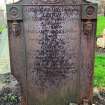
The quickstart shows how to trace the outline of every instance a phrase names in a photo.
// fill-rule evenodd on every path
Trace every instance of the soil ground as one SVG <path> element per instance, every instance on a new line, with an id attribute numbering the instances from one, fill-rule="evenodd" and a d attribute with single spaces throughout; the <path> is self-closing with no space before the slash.
<path id="1" fill-rule="evenodd" d="M 21 99 L 20 87 L 18 83 L 14 77 L 9 73 L 5 73 L 7 74 L 0 74 L 0 105 L 20 105 L 20 97 Z"/>

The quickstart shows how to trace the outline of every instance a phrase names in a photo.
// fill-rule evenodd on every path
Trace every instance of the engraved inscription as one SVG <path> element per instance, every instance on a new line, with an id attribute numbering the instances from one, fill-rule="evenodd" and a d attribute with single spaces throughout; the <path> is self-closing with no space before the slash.
<path id="1" fill-rule="evenodd" d="M 74 79 L 76 82 L 78 67 L 79 67 L 78 58 L 79 55 L 78 51 L 79 47 L 79 20 L 79 6 L 75 6 L 75 8 L 72 6 L 29 6 L 25 8 L 26 21 L 24 23 L 26 33 L 27 37 L 26 38 L 27 49 L 28 71 L 29 79 L 31 79 L 33 86 L 39 87 L 50 88 L 57 87 L 61 85 L 62 83 L 68 79 Z"/>

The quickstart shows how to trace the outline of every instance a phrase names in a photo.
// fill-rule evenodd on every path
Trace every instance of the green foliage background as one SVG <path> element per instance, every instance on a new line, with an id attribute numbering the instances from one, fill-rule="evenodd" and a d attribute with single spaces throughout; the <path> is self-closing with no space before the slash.
<path id="1" fill-rule="evenodd" d="M 98 16 L 97 19 L 97 34 L 96 32 L 97 36 L 98 36 L 102 35 L 103 31 L 105 28 L 105 16 Z"/>
<path id="2" fill-rule="evenodd" d="M 94 86 L 97 87 L 105 87 L 105 54 L 96 54 L 95 63 L 95 68 L 94 73 L 95 71 L 94 76 Z"/>
<path id="3" fill-rule="evenodd" d="M 95 60 L 95 64 L 94 77 L 94 86 L 97 87 L 105 87 L 105 53 L 102 54 L 98 53 L 100 54 L 96 54 Z M 98 16 L 97 21 L 97 32 L 96 33 L 97 37 L 101 36 L 103 32 L 103 31 L 105 28 L 105 16 Z"/>

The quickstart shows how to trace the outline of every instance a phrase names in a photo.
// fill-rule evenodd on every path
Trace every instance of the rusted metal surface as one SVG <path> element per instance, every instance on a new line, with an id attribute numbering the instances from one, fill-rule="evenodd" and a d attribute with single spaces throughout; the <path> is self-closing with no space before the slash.
<path id="1" fill-rule="evenodd" d="M 24 6 L 24 16 L 25 14 L 24 28 L 26 37 L 26 41 L 27 51 L 26 49 L 27 57 L 27 85 L 29 97 L 28 98 L 30 105 L 34 103 L 41 104 L 49 104 L 47 103 L 53 104 L 55 103 L 55 105 L 58 104 L 53 101 L 59 101 L 58 102 L 63 105 L 65 102 L 69 103 L 69 102 L 68 98 L 71 97 L 72 101 L 78 98 L 79 91 L 75 91 L 75 90 L 79 90 L 78 88 L 79 78 L 78 73 L 79 63 L 78 59 L 79 61 L 80 34 L 80 22 L 77 20 L 80 20 L 80 11 L 79 13 L 80 6 L 75 6 L 75 10 L 73 6 Z M 74 16 L 70 16 L 70 14 L 74 14 L 74 12 L 78 12 Z M 71 28 L 74 26 L 76 29 Z M 65 11 L 63 10 L 67 10 L 67 14 Z M 71 35 L 70 31 L 72 31 Z M 74 42 L 75 39 L 75 44 Z M 72 85 L 67 85 L 70 84 Z M 34 100 L 37 99 L 39 100 Z"/>
<path id="2" fill-rule="evenodd" d="M 21 105 L 28 105 L 27 102 L 27 97 L 26 96 L 22 96 L 21 99 Z"/>
<path id="3" fill-rule="evenodd" d="M 96 14 L 97 8 L 96 4 L 87 3 L 80 0 L 37 0 L 23 0 L 15 4 L 7 6 L 8 15 L 9 37 L 10 52 L 11 60 L 11 69 L 13 74 L 21 84 L 22 93 L 23 97 L 22 105 L 67 105 L 71 102 L 79 104 L 83 104 L 87 102 L 90 105 L 92 101 L 92 80 L 93 74 L 94 54 L 95 42 Z"/>
<path id="4" fill-rule="evenodd" d="M 93 89 L 93 77 L 94 63 L 95 45 L 96 41 L 95 43 L 96 38 L 95 40 L 96 36 L 95 38 L 96 32 L 96 14 L 95 14 L 97 10 L 97 5 L 93 5 L 89 4 L 91 5 L 83 5 L 83 8 L 85 8 L 85 10 L 88 10 L 84 12 L 87 12 L 83 14 L 82 15 L 82 21 L 83 27 L 83 31 L 81 39 L 81 46 L 82 50 L 81 48 L 82 56 L 82 67 L 83 71 L 80 72 L 81 76 L 80 80 L 81 82 L 81 96 L 82 100 L 87 100 L 88 104 L 91 105 L 92 103 L 92 97 L 93 93 L 92 95 Z M 84 11 L 84 9 L 82 10 Z"/>
<path id="5" fill-rule="evenodd" d="M 18 21 L 14 21 L 12 22 L 12 26 L 11 30 L 14 36 L 16 36 L 20 35 L 21 30 L 21 26 L 20 23 L 16 22 Z"/>
<path id="6" fill-rule="evenodd" d="M 23 20 L 23 14 L 22 5 L 7 5 L 7 12 L 8 10 L 7 15 L 7 20 L 10 21 L 16 20 L 21 21 Z"/>

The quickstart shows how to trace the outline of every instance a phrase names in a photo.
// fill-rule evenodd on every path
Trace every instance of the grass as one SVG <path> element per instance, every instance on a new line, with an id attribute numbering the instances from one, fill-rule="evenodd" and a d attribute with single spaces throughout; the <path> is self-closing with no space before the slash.
<path id="1" fill-rule="evenodd" d="M 97 36 L 98 36 L 102 35 L 103 31 L 105 28 L 105 16 L 98 16 L 97 21 L 97 34 L 96 32 Z"/>
<path id="2" fill-rule="evenodd" d="M 95 71 L 94 76 L 94 86 L 97 87 L 105 87 L 105 54 L 96 54 L 95 65 L 95 69 L 94 73 Z M 97 37 L 101 35 L 102 35 L 103 31 L 105 28 L 105 16 L 98 16 L 97 19 L 97 32 L 96 33 Z"/>
<path id="3" fill-rule="evenodd" d="M 0 33 L 4 31 L 5 30 L 5 26 L 4 25 L 0 25 Z"/>
<path id="4" fill-rule="evenodd" d="M 95 64 L 95 68 L 94 79 L 94 86 L 97 87 L 105 87 L 105 55 L 103 54 L 99 55 L 101 54 L 96 54 Z"/>

